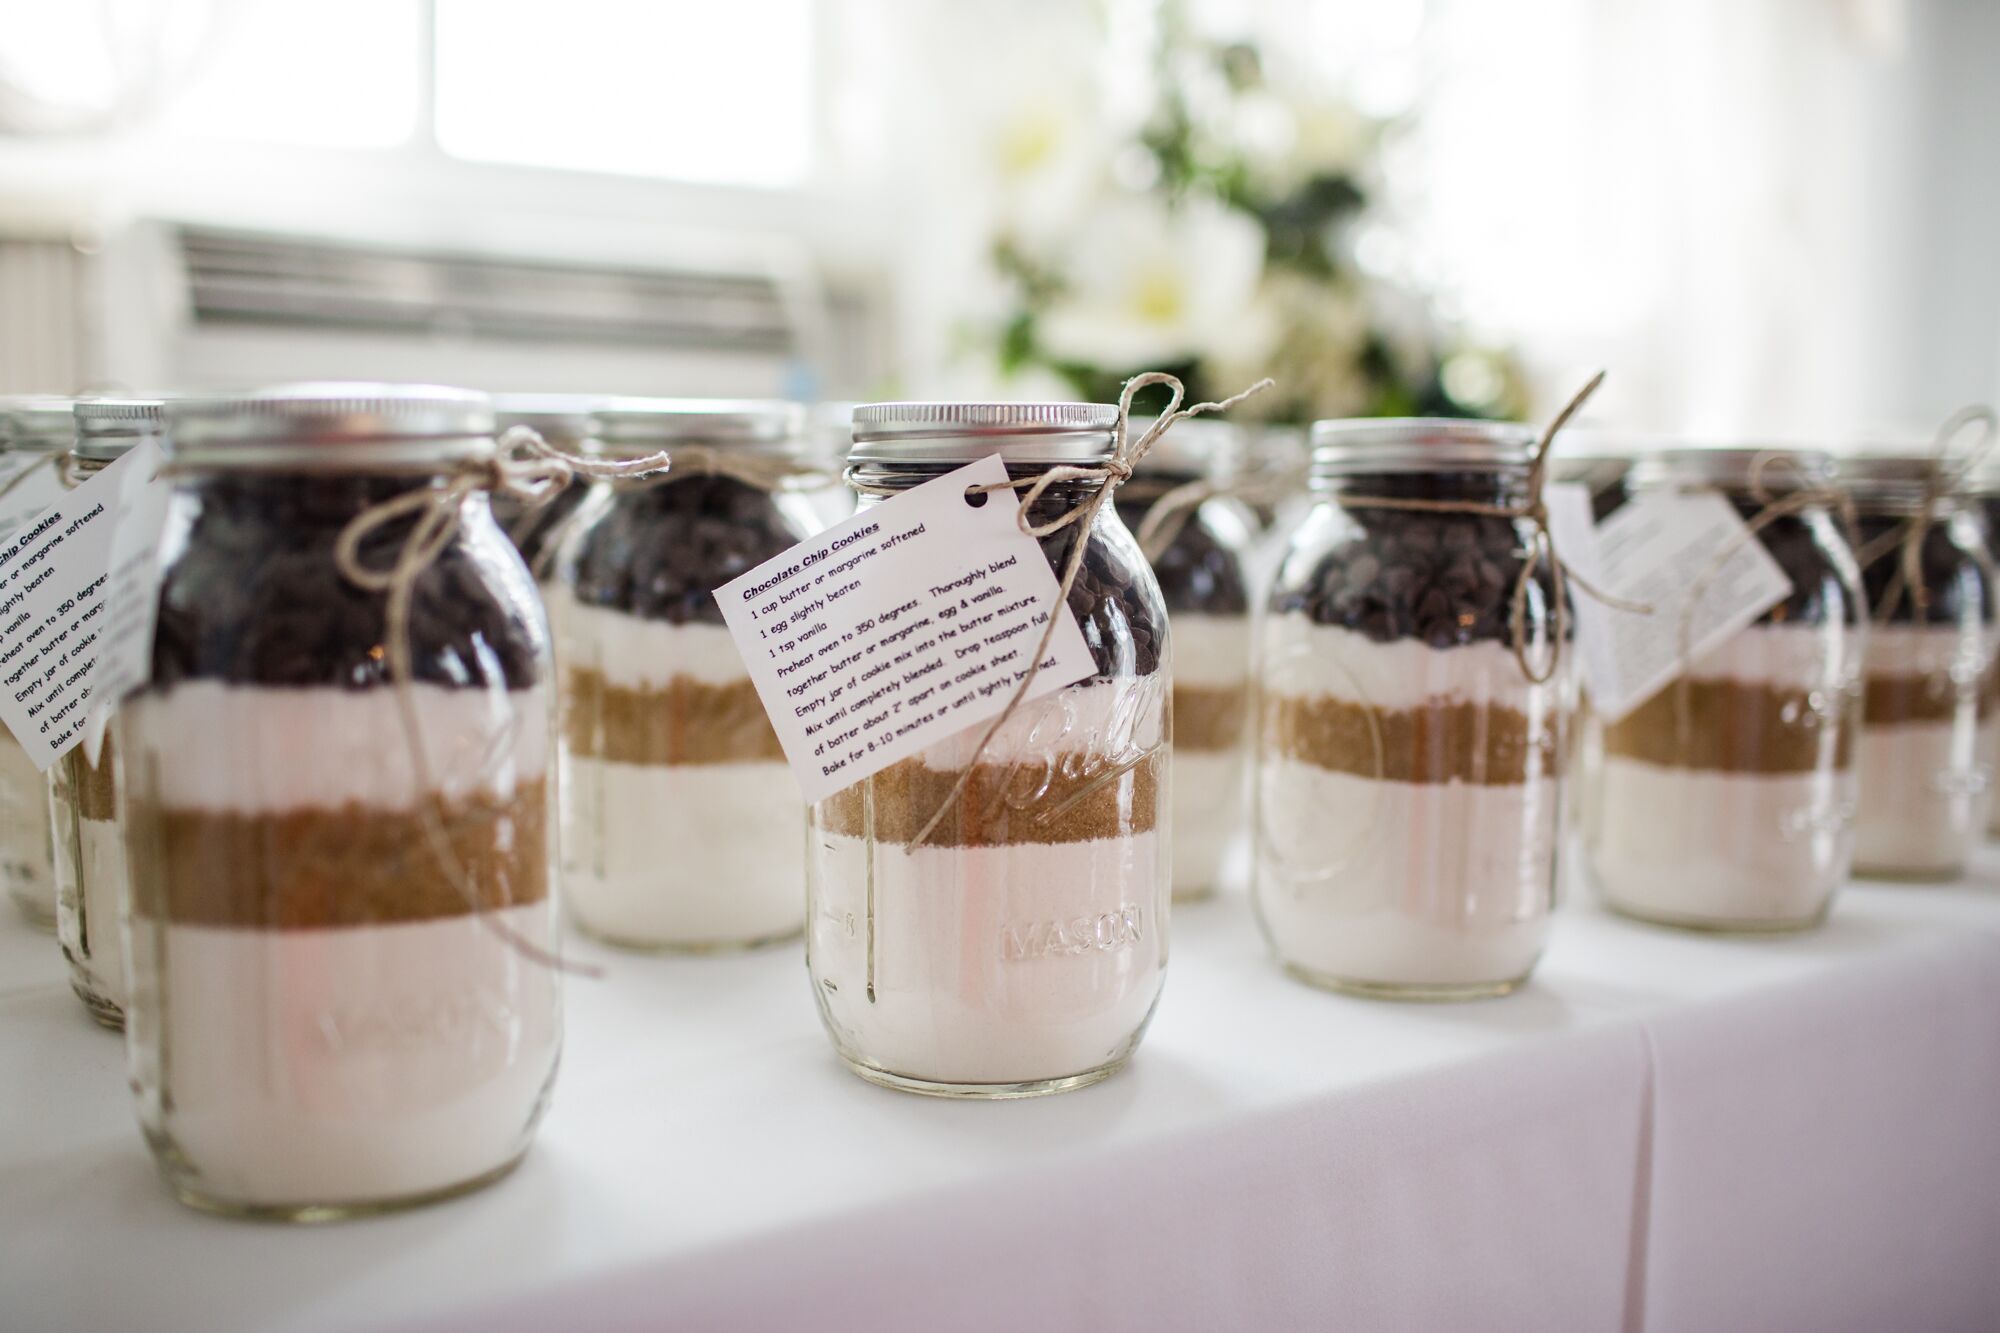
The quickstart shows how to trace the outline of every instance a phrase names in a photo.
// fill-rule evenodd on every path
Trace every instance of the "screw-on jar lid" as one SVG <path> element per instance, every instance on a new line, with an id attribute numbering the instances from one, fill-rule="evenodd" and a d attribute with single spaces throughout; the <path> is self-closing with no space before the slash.
<path id="1" fill-rule="evenodd" d="M 641 455 L 682 444 L 696 444 L 713 447 L 788 448 L 799 446 L 804 436 L 804 409 L 797 403 L 774 400 L 727 400 L 644 398 L 614 398 L 603 401 L 593 413 L 594 437 L 610 452 Z"/>
<path id="2" fill-rule="evenodd" d="M 164 403 L 156 399 L 91 399 L 78 401 L 73 408 L 76 438 L 73 454 L 79 460 L 108 463 L 121 456 L 147 437 L 159 437 L 164 431 Z"/>
<path id="3" fill-rule="evenodd" d="M 515 426 L 527 426 L 550 440 L 566 442 L 587 449 L 593 428 L 593 413 L 607 401 L 600 395 L 545 393 L 505 393 L 492 396 L 496 433 L 502 433 Z"/>
<path id="4" fill-rule="evenodd" d="M 1831 483 L 1834 473 L 1833 458 L 1824 450 L 1774 444 L 1763 446 L 1741 445 L 1717 446 L 1674 445 L 1637 458 L 1628 478 L 1635 488 L 1674 484 L 1693 484 L 1741 491 L 1759 485 L 1774 494 Z"/>
<path id="5" fill-rule="evenodd" d="M 306 383 L 273 387 L 242 396 L 170 401 L 166 410 L 169 450 L 178 457 L 216 466 L 323 466 L 363 468 L 380 465 L 437 464 L 493 454 L 494 414 L 485 394 L 443 386 L 370 383 Z"/>
<path id="6" fill-rule="evenodd" d="M 49 452 L 71 448 L 75 441 L 74 398 L 48 395 L 24 395 L 0 400 L 0 415 L 5 415 L 7 426 L 7 448 L 17 452 Z"/>
<path id="7" fill-rule="evenodd" d="M 996 403 L 898 402 L 866 404 L 854 408 L 851 463 L 965 463 L 990 455 L 1021 463 L 1101 463 L 1110 457 L 1119 411 L 1115 405 L 1088 403 Z"/>
<path id="8" fill-rule="evenodd" d="M 1525 468 L 1531 463 L 1538 435 L 1525 424 L 1446 418 L 1327 419 L 1314 423 L 1310 436 L 1313 475 L 1323 477 L 1376 472 L 1407 472 Z"/>
<path id="9" fill-rule="evenodd" d="M 1850 454 L 1843 454 L 1834 460 L 1834 475 L 1862 508 L 1902 510 L 1920 506 L 1930 486 L 1938 485 L 1940 499 L 1970 494 L 1971 488 L 1963 483 L 1954 489 L 1950 484 L 1963 464 L 1949 457 L 1939 462 L 1932 450 L 1913 445 L 1909 446 L 1872 447 Z"/>

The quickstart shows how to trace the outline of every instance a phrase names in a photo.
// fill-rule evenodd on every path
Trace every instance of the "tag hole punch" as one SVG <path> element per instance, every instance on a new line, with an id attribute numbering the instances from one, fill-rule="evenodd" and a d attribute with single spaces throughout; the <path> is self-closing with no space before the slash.
<path id="1" fill-rule="evenodd" d="M 975 509 L 983 507 L 989 499 L 989 493 L 973 487 L 968 487 L 963 495 L 967 506 Z"/>

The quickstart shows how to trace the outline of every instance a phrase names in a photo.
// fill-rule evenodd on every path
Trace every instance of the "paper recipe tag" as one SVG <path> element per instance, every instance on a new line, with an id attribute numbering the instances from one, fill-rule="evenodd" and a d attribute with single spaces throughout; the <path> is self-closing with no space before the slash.
<path id="1" fill-rule="evenodd" d="M 135 446 L 120 462 L 121 475 L 107 568 L 105 624 L 93 687 L 94 698 L 114 703 L 149 680 L 161 571 L 157 552 L 173 488 L 160 475 L 166 456 L 157 443 L 149 439 Z"/>
<path id="2" fill-rule="evenodd" d="M 143 445 L 95 474 L 0 545 L 0 687 L 0 717 L 39 768 L 46 769 L 78 740 L 99 690 L 96 672 L 112 641 L 108 598 L 114 531 L 129 476 L 150 478 L 159 458 L 154 446 Z M 143 621 L 150 640 L 151 618 Z"/>
<path id="3" fill-rule="evenodd" d="M 1595 529 L 1595 543 L 1585 543 L 1565 531 L 1575 522 L 1571 505 L 1551 506 L 1551 523 L 1559 550 L 1593 585 L 1614 596 L 1651 607 L 1651 615 L 1619 610 L 1573 590 L 1579 652 L 1594 711 L 1608 721 L 1617 721 L 1670 683 L 1683 669 L 1681 631 L 1696 585 L 1706 579 L 1689 629 L 1689 660 L 1696 660 L 1742 630 L 1792 591 L 1788 576 L 1755 538 L 1744 540 L 1745 522 L 1727 500 L 1713 493 L 1660 493 L 1631 498 Z M 1718 570 L 1712 564 L 1725 550 L 1732 552 Z"/>
<path id="4" fill-rule="evenodd" d="M 1037 541 L 1020 531 L 1014 494 L 992 492 L 978 508 L 967 503 L 966 488 L 1008 481 L 1002 460 L 989 456 L 872 506 L 718 589 L 715 596 L 808 803 L 816 801 L 1002 711 L 1023 674 L 1053 612 L 1059 621 L 1030 698 L 1053 691 L 1091 674 L 1095 664 L 1071 611 L 1055 604 L 1059 584 Z"/>

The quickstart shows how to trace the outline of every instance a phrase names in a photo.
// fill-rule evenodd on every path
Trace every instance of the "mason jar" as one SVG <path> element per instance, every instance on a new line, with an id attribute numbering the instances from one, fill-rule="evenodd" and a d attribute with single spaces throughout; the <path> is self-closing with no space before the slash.
<path id="1" fill-rule="evenodd" d="M 1112 504 L 1102 504 L 1089 524 L 1071 523 L 1040 540 L 1057 578 L 1080 541 L 1083 565 L 1067 599 L 1096 664 L 1088 678 L 1021 704 L 982 749 L 990 719 L 949 736 L 814 805 L 810 811 L 808 968 L 822 1017 L 841 1058 L 862 1077 L 899 1089 L 949 1096 L 1008 1097 L 1059 1091 L 1095 1082 L 1120 1069 L 1140 1040 L 1164 981 L 1171 892 L 1169 758 L 1171 687 L 1166 609 L 1159 584 Z M 1011 479 L 1028 481 L 1058 467 L 1098 468 L 1110 458 L 1118 412 L 1110 405 L 898 403 L 857 408 L 850 472 L 863 508 L 986 456 L 1000 457 Z M 1042 524 L 1090 500 L 1101 483 L 1076 478 L 1050 485 L 1027 517 Z M 1012 493 L 993 493 L 967 502 L 1019 504 Z"/>
<path id="2" fill-rule="evenodd" d="M 1930 457 L 1894 450 L 1869 450 L 1842 461 L 1839 473 L 1854 498 L 1858 519 L 1856 543 L 1871 623 L 1864 654 L 1864 707 L 1858 759 L 1860 790 L 1856 830 L 1855 873 L 1878 878 L 1937 881 L 1961 876 L 1990 819 L 1993 735 L 1982 721 L 1992 706 L 1985 683 L 1994 658 L 1995 600 L 1986 529 L 1978 505 L 1962 492 L 1936 496 L 1923 520 L 1934 465 Z M 1906 577 L 1906 547 L 1917 542 L 1915 586 Z"/>
<path id="3" fill-rule="evenodd" d="M 123 918 L 127 912 L 128 882 L 124 821 L 119 806 L 119 752 L 111 731 L 116 705 L 107 703 L 91 710 L 78 743 L 48 770 L 48 800 L 53 830 L 53 869 L 57 892 L 58 934 L 74 991 L 98 1023 L 116 1029 L 123 1028 L 126 978 Z M 65 485 L 79 485 L 146 440 L 158 440 L 163 427 L 163 404 L 147 400 L 86 400 L 75 404 L 76 441 L 64 474 Z"/>
<path id="4" fill-rule="evenodd" d="M 805 919 L 805 809 L 777 739 L 713 595 L 715 589 L 800 541 L 814 529 L 810 511 L 784 482 L 805 470 L 802 409 L 784 402 L 616 399 L 596 413 L 595 435 L 607 458 L 674 452 L 672 471 L 639 481 L 598 481 L 558 559 L 557 587 L 549 592 L 562 666 L 565 847 L 569 909 L 579 927 L 609 943 L 640 949 L 711 951 L 752 947 L 795 937 Z"/>
<path id="5" fill-rule="evenodd" d="M 1205 500 L 1164 523 L 1147 553 L 1165 599 L 1174 640 L 1172 865 L 1175 901 L 1190 901 L 1210 895 L 1221 882 L 1230 853 L 1247 833 L 1247 751 L 1251 642 L 1250 560 L 1258 522 L 1244 503 L 1224 496 Z M 1197 418 L 1179 422 L 1152 447 L 1114 497 L 1124 526 L 1137 535 L 1155 504 L 1181 488 L 1206 482 L 1225 487 L 1242 476 L 1246 461 L 1237 428 L 1226 422 Z"/>
<path id="6" fill-rule="evenodd" d="M 16 906 L 34 924 L 50 930 L 56 925 L 56 892 L 46 779 L 10 731 L 0 724 L 0 873 Z M 76 440 L 72 398 L 25 395 L 0 403 L 0 432 L 4 432 L 4 451 L 0 451 L 0 483 L 14 521 L 0 525 L 0 544 L 37 511 L 36 499 L 51 504 L 60 497 L 59 466 Z"/>
<path id="7" fill-rule="evenodd" d="M 1738 448 L 1681 448 L 1649 456 L 1632 470 L 1633 493 L 1706 492 L 1723 496 L 1748 523 L 1774 505 L 1785 507 L 1752 537 L 1784 571 L 1792 592 L 1742 630 L 1685 665 L 1678 679 L 1602 728 L 1602 747 L 1582 782 L 1593 791 L 1583 835 L 1587 865 L 1603 901 L 1621 913 L 1664 924 L 1728 932 L 1790 930 L 1818 924 L 1852 865 L 1857 797 L 1855 767 L 1866 612 L 1851 549 L 1830 506 L 1832 467 L 1824 453 Z"/>
<path id="8" fill-rule="evenodd" d="M 1635 439 L 1570 429 L 1562 433 L 1550 461 L 1550 478 L 1557 483 L 1581 485 L 1588 492 L 1593 524 L 1602 524 L 1623 506 L 1631 494 L 1630 477 L 1641 443 Z M 1599 771 L 1603 753 L 1602 725 L 1591 705 L 1589 691 L 1578 673 L 1576 710 L 1571 729 L 1567 772 L 1581 774 Z M 1565 817 L 1571 827 L 1584 827 L 1593 816 L 1594 784 L 1585 780 L 1565 783 Z M 1557 891 L 1558 904 L 1562 900 L 1564 885 L 1559 876 Z"/>
<path id="9" fill-rule="evenodd" d="M 1543 949 L 1556 882 L 1561 773 L 1571 705 L 1569 645 L 1560 641 L 1548 560 L 1540 561 L 1514 616 L 1515 593 L 1536 534 L 1527 520 L 1475 510 L 1519 508 L 1528 501 L 1533 432 L 1520 425 L 1416 419 L 1319 422 L 1313 429 L 1312 510 L 1291 535 L 1271 593 L 1260 653 L 1255 908 L 1271 947 L 1290 972 L 1313 985 L 1393 998 L 1455 999 L 1506 993 L 1527 978 Z"/>
<path id="10" fill-rule="evenodd" d="M 549 640 L 532 579 L 477 488 L 494 457 L 493 414 L 484 396 L 437 387 L 329 383 L 169 405 L 169 465 L 176 477 L 162 544 L 162 576 L 150 682 L 119 707 L 131 876 L 128 1048 L 140 1121 L 164 1175 L 183 1201 L 211 1210 L 307 1221 L 370 1212 L 460 1193 L 504 1175 L 526 1150 L 553 1081 L 561 1037 L 549 733 L 554 711 Z M 359 587 L 336 555 L 343 531 L 373 520 L 356 553 L 364 571 L 388 571 L 409 549 L 418 510 L 382 521 L 381 507 L 415 496 L 446 521 L 436 546 L 411 567 L 407 625 L 390 620 L 391 593 Z M 413 679 L 391 675 L 397 641 L 408 648 Z"/>
<path id="11" fill-rule="evenodd" d="M 549 444 L 567 454 L 587 456 L 595 451 L 591 437 L 593 409 L 603 400 L 597 396 L 547 393 L 514 393 L 493 396 L 496 436 L 518 426 L 532 429 Z M 494 516 L 539 582 L 551 577 L 552 544 L 558 541 L 588 493 L 588 485 L 577 479 L 549 498 L 533 505 L 506 493 L 495 494 L 490 501 Z"/>

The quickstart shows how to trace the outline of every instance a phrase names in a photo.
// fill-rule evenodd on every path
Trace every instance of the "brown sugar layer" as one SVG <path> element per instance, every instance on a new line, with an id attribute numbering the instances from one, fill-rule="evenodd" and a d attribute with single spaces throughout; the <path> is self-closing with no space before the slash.
<path id="1" fill-rule="evenodd" d="M 1528 717 L 1518 710 L 1470 701 L 1441 698 L 1414 709 L 1380 709 L 1325 695 L 1306 697 L 1275 695 L 1266 697 L 1260 714 L 1266 751 L 1326 769 L 1373 779 L 1417 783 L 1463 782 L 1497 786 L 1521 784 L 1531 776 L 1553 776 L 1560 771 L 1561 750 L 1554 725 L 1546 723 L 1532 729 Z"/>
<path id="2" fill-rule="evenodd" d="M 580 667 L 566 672 L 563 705 L 564 732 L 571 755 L 642 765 L 686 765 L 784 760 L 782 749 L 752 683 L 747 678 L 718 686 L 678 676 L 659 688 L 637 688 L 609 683 L 601 671 Z"/>
<path id="3" fill-rule="evenodd" d="M 1249 697 L 1247 689 L 1185 686 L 1176 684 L 1172 692 L 1174 745 L 1179 750 L 1213 752 L 1236 750 L 1242 742 L 1248 717 Z"/>
<path id="4" fill-rule="evenodd" d="M 1962 691 L 1942 672 L 1925 674 L 1870 674 L 1865 680 L 1863 714 L 1865 723 L 1870 726 L 1930 722 L 1949 722 L 1959 715 L 1962 699 L 1976 705 L 1979 715 L 1985 716 L 1991 708 L 1990 692 L 1982 680 L 1981 687 Z"/>
<path id="5" fill-rule="evenodd" d="M 1851 764 L 1855 722 L 1851 713 L 1830 717 L 1813 711 L 1810 690 L 1712 678 L 1678 682 L 1659 692 L 1622 719 L 1603 728 L 1605 753 L 1665 767 L 1763 774 L 1810 773 L 1830 766 L 1842 770 Z"/>
<path id="6" fill-rule="evenodd" d="M 420 810 L 389 812 L 349 804 L 338 809 L 310 808 L 251 815 L 132 802 L 128 810 L 134 913 L 179 924 L 285 930 L 400 924 L 467 915 L 475 909 L 495 910 L 543 902 L 550 892 L 546 780 L 520 783 L 508 799 L 486 794 L 448 801 L 432 798 L 431 811 L 440 821 L 460 876 L 454 879 L 429 842 Z"/>
<path id="7" fill-rule="evenodd" d="M 925 847 L 989 847 L 1023 843 L 1062 844 L 1130 836 L 1154 830 L 1159 820 L 1160 780 L 1166 752 L 1158 748 L 1125 760 L 1071 763 L 1076 756 L 1056 755 L 1054 764 L 977 764 L 966 787 L 924 842 Z M 852 837 L 872 835 L 879 843 L 910 844 L 948 797 L 960 774 L 932 769 L 917 759 L 906 759 L 829 797 L 814 808 L 815 828 Z"/>
<path id="8" fill-rule="evenodd" d="M 115 755 L 113 734 L 107 731 L 98 750 L 98 758 L 95 764 L 89 761 L 86 745 L 78 744 L 61 762 L 68 766 L 68 780 L 81 818 L 100 821 L 113 821 L 116 817 Z"/>

